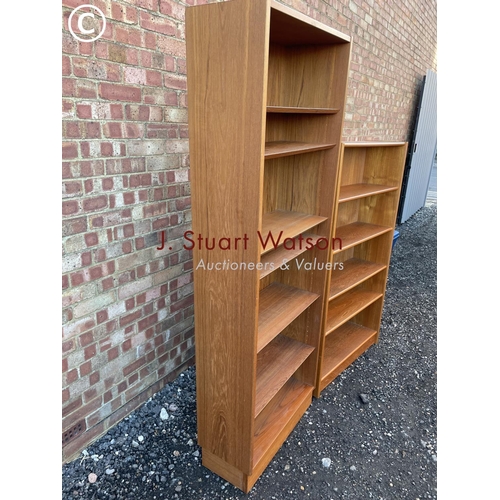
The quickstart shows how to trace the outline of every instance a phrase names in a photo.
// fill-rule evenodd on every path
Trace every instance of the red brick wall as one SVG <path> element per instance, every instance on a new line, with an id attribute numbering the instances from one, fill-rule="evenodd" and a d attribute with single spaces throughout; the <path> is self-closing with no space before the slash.
<path id="1" fill-rule="evenodd" d="M 83 421 L 87 431 L 63 447 L 63 459 L 69 459 L 175 377 L 193 361 L 193 299 L 191 254 L 182 248 L 182 234 L 191 227 L 184 24 L 184 6 L 210 2 L 199 0 L 63 0 L 63 245 L 63 431 Z M 291 0 L 282 2 L 353 37 L 353 46 L 344 135 L 347 140 L 407 140 L 420 81 L 428 68 L 436 69 L 436 2 L 432 0 L 383 1 L 367 0 Z M 77 42 L 67 30 L 67 17 L 76 6 L 91 3 L 102 9 L 108 21 L 103 38 L 91 43 Z M 164 230 L 166 249 L 157 250 Z"/>

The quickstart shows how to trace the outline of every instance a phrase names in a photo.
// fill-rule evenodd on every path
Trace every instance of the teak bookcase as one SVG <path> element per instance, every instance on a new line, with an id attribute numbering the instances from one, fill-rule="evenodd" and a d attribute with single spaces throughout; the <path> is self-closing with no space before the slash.
<path id="1" fill-rule="evenodd" d="M 407 142 L 389 143 L 354 143 L 342 143 L 339 178 L 332 235 L 342 241 L 342 249 L 337 244 L 331 254 L 332 269 L 328 277 L 328 287 L 320 352 L 318 378 L 314 395 L 318 398 L 321 391 L 342 371 L 371 345 L 377 342 L 380 325 L 402 179 L 407 147 Z"/>
<path id="2" fill-rule="evenodd" d="M 350 38 L 272 0 L 237 0 L 186 8 L 190 153 L 194 239 L 201 237 L 193 252 L 194 272 L 198 439 L 204 465 L 244 491 L 249 491 L 310 404 L 316 380 L 327 279 L 325 264 L 331 259 L 329 250 L 307 249 L 307 244 L 331 235 L 341 135 L 350 52 Z M 270 235 L 279 245 L 271 245 Z"/>

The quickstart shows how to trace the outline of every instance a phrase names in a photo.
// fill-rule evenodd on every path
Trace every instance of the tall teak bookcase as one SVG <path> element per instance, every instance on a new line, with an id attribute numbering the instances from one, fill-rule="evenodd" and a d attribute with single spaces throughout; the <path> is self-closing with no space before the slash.
<path id="1" fill-rule="evenodd" d="M 319 238 L 331 236 L 350 50 L 350 38 L 272 0 L 234 0 L 188 8 L 186 12 L 190 153 L 194 242 L 195 330 L 197 381 L 198 442 L 201 446 L 203 464 L 244 491 L 249 491 L 311 402 L 317 372 L 327 277 L 324 265 L 331 259 L 329 250 L 305 250 Z"/>
<path id="2" fill-rule="evenodd" d="M 335 199 L 335 212 L 332 233 L 334 238 L 342 243 L 342 249 L 335 245 L 331 255 L 333 269 L 328 274 L 328 292 L 325 309 L 315 396 L 319 396 L 321 391 L 342 371 L 378 339 L 395 225 L 407 148 L 407 142 L 354 142 L 342 144 L 341 150 L 340 171 Z"/>

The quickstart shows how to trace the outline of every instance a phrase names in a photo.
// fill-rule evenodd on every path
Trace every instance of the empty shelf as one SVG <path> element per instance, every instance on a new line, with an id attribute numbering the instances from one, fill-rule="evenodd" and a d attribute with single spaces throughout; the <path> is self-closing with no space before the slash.
<path id="1" fill-rule="evenodd" d="M 356 184 L 341 186 L 339 196 L 339 203 L 350 201 L 361 198 L 393 191 L 397 191 L 398 187 L 392 186 L 363 183 L 361 184 Z"/>
<path id="2" fill-rule="evenodd" d="M 339 109 L 337 108 L 328 108 L 306 107 L 301 107 L 279 106 L 267 106 L 267 113 L 287 113 L 310 114 L 334 114 L 338 113 Z"/>
<path id="3" fill-rule="evenodd" d="M 256 399 L 254 416 L 256 417 L 286 383 L 300 366 L 314 350 L 314 347 L 302 343 L 285 336 L 281 335 L 271 341 L 263 350 L 258 353 L 257 362 Z"/>
<path id="4" fill-rule="evenodd" d="M 340 327 L 332 334 L 326 337 L 322 367 L 321 372 L 321 386 L 325 387 L 329 383 L 371 345 L 376 341 L 376 331 L 354 323 L 348 322 Z"/>
<path id="5" fill-rule="evenodd" d="M 333 270 L 331 274 L 331 280 L 329 298 L 332 299 L 344 292 L 345 292 L 381 271 L 385 269 L 385 265 L 362 260 L 361 259 L 351 258 L 343 263 L 343 270 Z"/>
<path id="6" fill-rule="evenodd" d="M 258 338 L 257 351 L 260 351 L 287 326 L 312 304 L 320 295 L 313 293 L 294 287 L 274 282 L 265 288 L 260 292 L 259 303 L 258 328 Z"/>
<path id="7" fill-rule="evenodd" d="M 294 238 L 295 244 L 287 244 L 287 249 L 282 245 L 271 252 L 269 252 L 262 256 L 261 263 L 264 266 L 260 273 L 260 279 L 261 279 L 280 267 L 282 264 L 290 261 L 315 245 L 320 236 L 310 233 L 302 234 L 302 241 L 299 240 L 299 237 Z"/>
<path id="8" fill-rule="evenodd" d="M 300 142 L 284 141 L 274 141 L 272 142 L 266 142 L 265 147 L 265 159 L 269 159 L 282 157 L 311 152 L 333 148 L 336 144 L 329 143 L 325 144 Z"/>
<path id="9" fill-rule="evenodd" d="M 291 378 L 286 383 L 270 402 L 266 408 L 260 414 L 255 423 L 255 435 L 253 461 L 254 468 L 258 465 L 260 461 L 271 448 L 275 452 L 279 448 L 310 404 L 312 396 L 313 387 Z"/>
<path id="10" fill-rule="evenodd" d="M 329 303 L 328 308 L 326 330 L 326 335 L 327 335 L 360 312 L 375 301 L 383 296 L 383 294 L 379 292 L 375 292 L 363 289 L 354 289 L 347 292 Z"/>
<path id="11" fill-rule="evenodd" d="M 338 227 L 335 233 L 335 237 L 342 239 L 342 249 L 334 249 L 334 254 L 368 240 L 372 238 L 393 230 L 391 227 L 376 225 L 362 222 L 355 222 L 347 225 Z"/>
<path id="12" fill-rule="evenodd" d="M 261 244 L 262 249 L 261 254 L 267 253 L 281 245 L 286 238 L 293 238 L 299 235 L 326 220 L 326 217 L 280 210 L 264 213 L 262 220 L 262 230 L 260 234 Z"/>

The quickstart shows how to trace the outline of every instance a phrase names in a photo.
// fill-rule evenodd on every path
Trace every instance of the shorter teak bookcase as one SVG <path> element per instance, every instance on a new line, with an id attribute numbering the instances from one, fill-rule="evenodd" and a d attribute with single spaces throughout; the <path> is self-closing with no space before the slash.
<path id="1" fill-rule="evenodd" d="M 317 398 L 324 388 L 371 345 L 378 341 L 382 312 L 401 186 L 407 148 L 407 142 L 342 143 L 339 180 L 335 198 L 333 237 L 341 241 L 341 248 L 337 244 L 331 254 L 332 268 L 329 272 L 323 327 L 316 387 L 314 394 Z"/>

